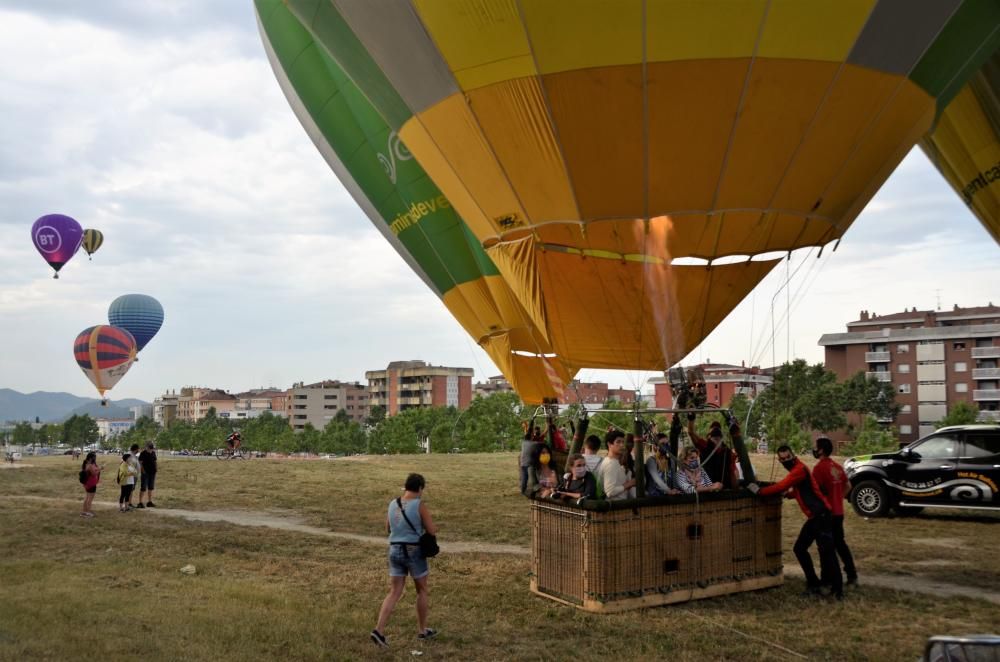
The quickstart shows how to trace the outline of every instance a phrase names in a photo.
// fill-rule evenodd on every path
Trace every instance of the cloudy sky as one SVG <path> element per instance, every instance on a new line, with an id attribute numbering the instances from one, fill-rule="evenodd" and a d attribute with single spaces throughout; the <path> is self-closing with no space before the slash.
<path id="1" fill-rule="evenodd" d="M 72 340 L 85 327 L 106 322 L 108 303 L 121 294 L 138 291 L 160 299 L 166 314 L 165 326 L 110 395 L 150 400 L 166 389 L 198 384 L 232 390 L 332 379 L 355 380 L 393 360 L 410 359 L 475 368 L 477 380 L 498 371 L 355 206 L 298 124 L 278 87 L 261 46 L 250 0 L 207 2 L 200 0 L 4 0 L 0 9 L 0 309 L 0 387 L 96 395 L 72 358 Z M 687 360 L 769 364 L 794 356 L 821 362 L 820 334 L 839 331 L 863 309 L 889 314 L 905 307 L 932 308 L 1000 303 L 1000 250 L 918 150 L 911 153 L 852 227 L 837 251 L 797 255 L 777 269 Z M 30 242 L 30 224 L 45 213 L 64 213 L 104 232 L 106 242 L 92 261 L 81 251 L 55 279 Z M 580 377 L 632 388 L 649 374 L 582 370 Z"/>

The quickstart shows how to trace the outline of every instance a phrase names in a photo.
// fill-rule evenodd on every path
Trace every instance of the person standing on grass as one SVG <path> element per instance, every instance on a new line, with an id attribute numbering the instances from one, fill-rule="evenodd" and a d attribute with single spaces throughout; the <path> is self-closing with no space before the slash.
<path id="1" fill-rule="evenodd" d="M 435 536 L 438 530 L 422 497 L 426 480 L 419 474 L 413 473 L 406 478 L 403 496 L 389 502 L 386 523 L 389 540 L 388 563 L 391 589 L 381 605 L 376 626 L 370 633 L 370 638 L 379 647 L 389 647 L 385 628 L 393 611 L 404 592 L 407 575 L 411 576 L 417 593 L 416 604 L 418 627 L 418 639 L 430 639 L 437 635 L 437 631 L 427 627 L 429 607 L 428 584 L 429 567 L 427 559 L 423 556 L 419 543 L 420 537 L 426 531 Z"/>
<path id="2" fill-rule="evenodd" d="M 820 461 L 813 467 L 813 474 L 820 489 L 828 501 L 831 508 L 833 545 L 843 567 L 847 586 L 858 586 L 858 577 L 852 554 L 845 540 L 844 531 L 844 495 L 848 487 L 848 482 L 843 467 L 832 459 L 833 443 L 827 436 L 819 436 L 816 441 L 816 447 L 813 453 Z M 825 576 L 820 578 L 824 583 L 828 583 Z"/>
<path id="3" fill-rule="evenodd" d="M 122 461 L 119 466 L 117 474 L 117 481 L 120 486 L 119 508 L 120 512 L 127 512 L 128 508 L 128 501 L 134 488 L 134 482 L 129 483 L 131 467 L 129 461 L 131 456 L 128 452 L 122 455 Z"/>
<path id="4" fill-rule="evenodd" d="M 141 467 L 140 492 L 138 508 L 151 507 L 156 507 L 153 501 L 153 496 L 157 471 L 157 459 L 154 443 L 151 441 L 146 444 L 146 449 L 141 452 L 139 456 L 139 460 Z M 143 505 L 144 497 L 146 503 Z"/>
<path id="5" fill-rule="evenodd" d="M 129 480 L 132 487 L 129 493 L 127 507 L 130 510 L 134 509 L 133 501 L 136 493 L 135 486 L 140 482 L 141 468 L 139 461 L 139 444 L 133 444 L 130 448 L 129 465 L 130 465 Z"/>
<path id="6" fill-rule="evenodd" d="M 81 477 L 85 492 L 85 496 L 81 516 L 90 518 L 94 517 L 92 505 L 97 489 L 103 467 L 97 464 L 95 452 L 89 452 L 86 456 L 81 468 Z"/>
<path id="7" fill-rule="evenodd" d="M 789 498 L 795 498 L 806 520 L 793 547 L 794 553 L 803 571 L 807 585 L 805 596 L 820 596 L 822 583 L 816 574 L 809 549 L 815 540 L 817 545 L 821 564 L 821 571 L 831 588 L 831 592 L 838 600 L 843 598 L 843 580 L 833 544 L 831 509 L 810 471 L 794 454 L 788 445 L 782 445 L 777 450 L 777 458 L 789 474 L 780 482 L 761 488 L 755 482 L 747 486 L 750 491 L 763 496 L 782 494 Z"/>

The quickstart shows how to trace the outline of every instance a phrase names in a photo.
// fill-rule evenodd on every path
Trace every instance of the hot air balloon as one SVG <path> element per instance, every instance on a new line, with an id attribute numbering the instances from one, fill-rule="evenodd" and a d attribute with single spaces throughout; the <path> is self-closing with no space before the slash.
<path id="1" fill-rule="evenodd" d="M 89 256 L 92 256 L 100 247 L 103 243 L 103 235 L 99 230 L 93 229 L 85 229 L 83 232 L 83 239 L 82 246 Z"/>
<path id="2" fill-rule="evenodd" d="M 1000 52 L 996 52 L 958 93 L 938 118 L 934 131 L 921 141 L 921 146 L 930 159 L 995 239 L 1000 243 Z"/>
<path id="3" fill-rule="evenodd" d="M 117 297 L 109 306 L 108 315 L 109 322 L 116 327 L 127 330 L 135 339 L 137 351 L 141 351 L 156 334 L 162 325 L 164 317 L 164 312 L 160 303 L 153 297 L 142 294 L 128 294 Z"/>
<path id="4" fill-rule="evenodd" d="M 74 355 L 78 364 L 97 389 L 102 399 L 102 405 L 107 403 L 103 401 L 105 392 L 113 387 L 128 371 L 135 359 L 137 350 L 135 339 L 127 330 L 107 325 L 98 325 L 87 328 L 77 336 L 74 342 Z"/>
<path id="5" fill-rule="evenodd" d="M 77 221 L 70 217 L 60 214 L 50 214 L 41 217 L 34 222 L 32 229 L 32 240 L 35 247 L 46 261 L 55 271 L 53 278 L 58 278 L 58 271 L 73 257 L 80 247 L 83 237 L 83 230 Z"/>
<path id="6" fill-rule="evenodd" d="M 783 252 L 835 243 L 963 84 L 1000 45 L 1000 4 L 957 0 L 919 4 L 875 0 L 798 2 L 755 0 L 740 3 L 579 0 L 416 0 L 382 3 L 255 0 L 259 24 L 279 82 L 310 135 L 349 189 L 370 179 L 369 204 L 395 187 L 409 207 L 394 216 L 384 216 L 399 250 L 401 231 L 415 227 L 425 247 L 451 271 L 454 259 L 432 213 L 446 203 L 489 260 L 516 306 L 486 333 L 463 322 L 528 403 L 559 394 L 559 383 L 582 367 L 665 370 L 697 346 L 774 266 Z M 398 178 L 413 160 L 434 185 L 435 196 Z M 444 299 L 457 318 L 486 319 L 492 302 L 483 297 L 466 310 Z M 343 121 L 362 95 L 382 122 Z"/>

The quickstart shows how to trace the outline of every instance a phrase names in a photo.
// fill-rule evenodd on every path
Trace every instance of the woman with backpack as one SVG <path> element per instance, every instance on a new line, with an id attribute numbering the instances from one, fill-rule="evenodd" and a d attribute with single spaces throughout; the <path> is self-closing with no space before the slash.
<path id="1" fill-rule="evenodd" d="M 80 471 L 79 479 L 85 490 L 85 495 L 81 517 L 86 517 L 90 518 L 94 517 L 92 506 L 103 467 L 97 464 L 95 452 L 89 452 L 85 458 Z"/>

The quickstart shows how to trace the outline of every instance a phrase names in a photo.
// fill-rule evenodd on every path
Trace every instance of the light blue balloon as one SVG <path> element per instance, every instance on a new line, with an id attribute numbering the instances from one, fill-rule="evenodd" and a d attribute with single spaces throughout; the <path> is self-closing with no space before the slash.
<path id="1" fill-rule="evenodd" d="M 137 350 L 141 351 L 156 334 L 161 327 L 164 319 L 164 312 L 160 303 L 153 297 L 142 294 L 128 294 L 117 297 L 111 304 L 108 313 L 109 324 L 125 329 L 131 333 L 136 340 Z"/>

